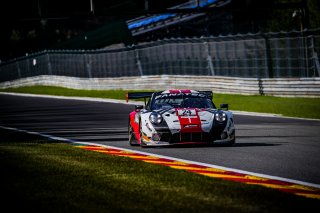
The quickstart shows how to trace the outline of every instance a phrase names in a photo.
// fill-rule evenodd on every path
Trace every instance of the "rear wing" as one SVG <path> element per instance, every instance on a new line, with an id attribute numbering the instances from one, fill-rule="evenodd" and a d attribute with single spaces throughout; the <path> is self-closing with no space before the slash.
<path id="1" fill-rule="evenodd" d="M 150 98 L 154 92 L 128 92 L 126 95 L 126 102 L 128 102 L 130 98 L 131 99 L 139 99 L 143 98 L 146 105 L 146 98 Z"/>

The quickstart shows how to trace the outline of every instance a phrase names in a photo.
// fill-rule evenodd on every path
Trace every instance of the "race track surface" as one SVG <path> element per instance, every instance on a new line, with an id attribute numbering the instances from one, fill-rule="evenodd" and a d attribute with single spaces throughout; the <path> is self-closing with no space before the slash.
<path id="1" fill-rule="evenodd" d="M 128 113 L 134 109 L 133 105 L 74 100 L 64 100 L 47 98 L 15 96 L 0 94 L 0 126 L 10 127 L 47 134 L 80 141 L 96 143 L 131 149 L 183 159 L 222 166 L 257 173 L 302 181 L 316 184 L 320 184 L 320 121 L 273 117 L 266 117 L 242 115 L 235 114 L 237 142 L 233 147 L 216 146 L 196 147 L 150 148 L 130 147 L 127 140 Z"/>

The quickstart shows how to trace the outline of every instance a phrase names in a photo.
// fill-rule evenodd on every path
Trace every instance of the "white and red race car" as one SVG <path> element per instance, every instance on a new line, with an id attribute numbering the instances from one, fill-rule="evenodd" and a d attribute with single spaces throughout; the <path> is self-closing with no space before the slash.
<path id="1" fill-rule="evenodd" d="M 145 106 L 141 105 L 136 105 L 134 111 L 130 113 L 128 131 L 130 145 L 151 146 L 173 145 L 180 144 L 194 144 L 201 143 L 212 144 L 221 143 L 231 145 L 235 144 L 235 130 L 233 116 L 232 112 L 228 111 L 228 104 L 221 104 L 219 109 L 216 108 L 212 100 L 213 95 L 211 91 L 179 90 L 168 90 L 159 92 L 133 92 L 127 94 L 127 99 L 134 99 L 145 98 Z M 149 101 L 146 103 L 146 98 Z"/>

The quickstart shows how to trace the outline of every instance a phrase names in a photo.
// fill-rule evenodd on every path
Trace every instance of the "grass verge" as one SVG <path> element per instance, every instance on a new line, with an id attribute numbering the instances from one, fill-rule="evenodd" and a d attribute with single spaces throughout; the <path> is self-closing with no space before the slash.
<path id="1" fill-rule="evenodd" d="M 255 186 L 212 178 L 169 168 L 164 166 L 155 165 L 133 160 L 129 158 L 113 156 L 74 148 L 73 145 L 51 141 L 35 136 L 0 129 L 1 138 L 0 145 L 1 193 L 2 193 L 1 208 L 11 212 L 25 211 L 30 212 L 260 212 L 317 212 L 320 208 L 319 200 L 302 197 L 259 186 Z"/>
<path id="2" fill-rule="evenodd" d="M 229 94 L 214 94 L 214 103 L 218 106 L 222 103 L 228 103 L 230 110 L 236 110 L 254 112 L 270 113 L 293 117 L 308 118 L 320 119 L 320 98 L 290 98 L 266 96 L 233 95 Z M 97 97 L 100 98 L 125 99 L 125 95 L 127 91 L 121 90 L 78 90 L 59 87 L 39 86 L 35 86 L 31 87 L 25 87 L 4 89 L 0 89 L 3 92 L 12 92 L 36 94 L 43 94 L 63 96 Z"/>

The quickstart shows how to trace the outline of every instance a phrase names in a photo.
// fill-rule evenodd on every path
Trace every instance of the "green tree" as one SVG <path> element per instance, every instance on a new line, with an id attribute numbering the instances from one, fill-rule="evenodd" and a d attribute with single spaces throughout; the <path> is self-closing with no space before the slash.
<path id="1" fill-rule="evenodd" d="M 269 16 L 269 21 L 265 22 L 267 23 L 263 31 L 270 31 L 275 32 L 282 31 L 301 30 L 301 28 L 315 29 L 320 27 L 320 0 L 276 0 L 273 2 L 277 5 L 281 4 L 285 7 L 278 8 L 274 8 L 270 11 Z M 292 5 L 297 4 L 301 4 L 301 7 L 295 7 Z M 287 5 L 287 8 L 284 6 Z"/>

